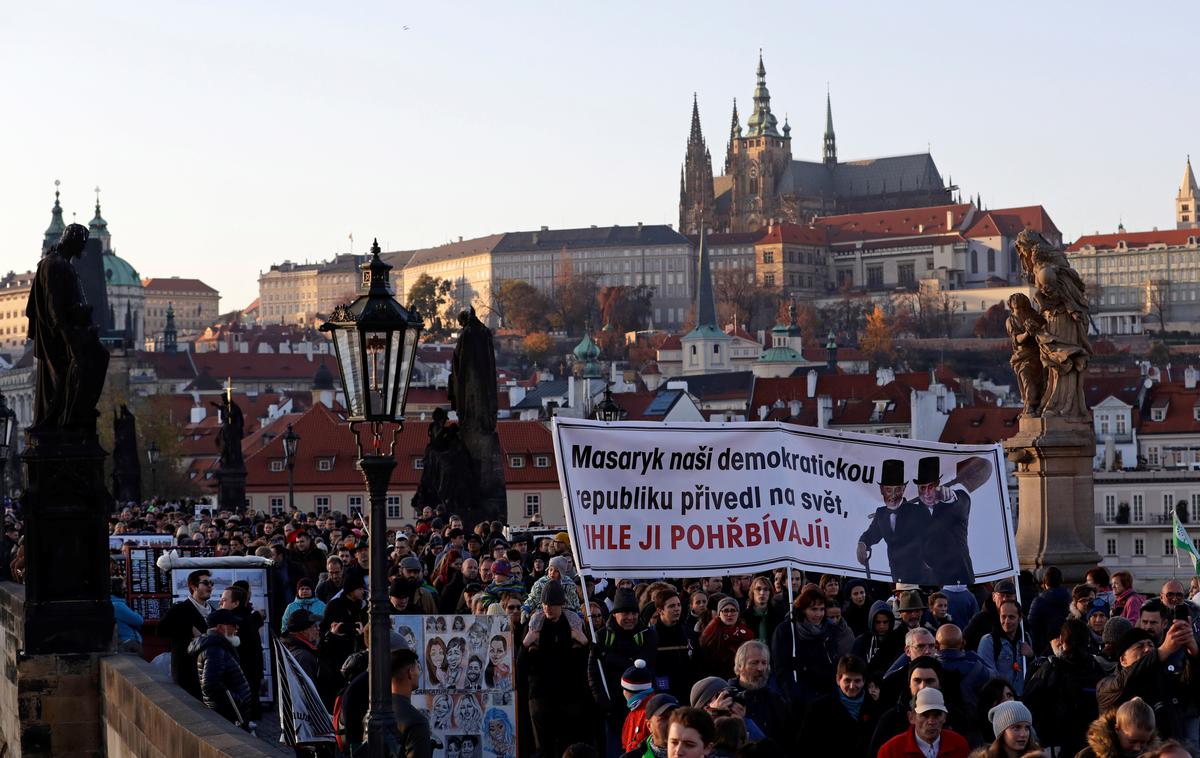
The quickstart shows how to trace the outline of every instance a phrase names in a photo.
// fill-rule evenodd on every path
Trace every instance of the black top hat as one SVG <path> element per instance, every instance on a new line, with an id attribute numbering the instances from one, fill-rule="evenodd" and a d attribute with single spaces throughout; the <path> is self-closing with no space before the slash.
<path id="1" fill-rule="evenodd" d="M 932 484 L 939 483 L 941 478 L 940 469 L 940 458 L 937 456 L 922 457 L 919 461 L 917 477 L 913 481 L 914 484 Z"/>
<path id="2" fill-rule="evenodd" d="M 880 486 L 894 486 L 906 484 L 904 472 L 904 461 L 895 459 L 884 459 L 882 466 L 882 471 L 881 478 L 879 482 Z"/>

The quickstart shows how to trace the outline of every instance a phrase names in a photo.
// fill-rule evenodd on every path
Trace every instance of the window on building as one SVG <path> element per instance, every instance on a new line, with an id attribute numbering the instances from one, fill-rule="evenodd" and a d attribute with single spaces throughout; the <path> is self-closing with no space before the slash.
<path id="1" fill-rule="evenodd" d="M 414 457 L 412 461 L 413 468 L 417 470 L 422 470 L 424 467 L 424 459 L 421 457 Z"/>
<path id="2" fill-rule="evenodd" d="M 1157 446 L 1147 447 L 1147 461 L 1150 466 L 1158 467 L 1160 461 L 1160 450 Z"/>
<path id="3" fill-rule="evenodd" d="M 534 463 L 535 467 L 540 468 L 548 468 L 550 465 L 550 460 L 549 456 L 539 455 L 535 456 Z"/>
<path id="4" fill-rule="evenodd" d="M 324 458 L 318 460 L 318 470 L 323 472 L 327 472 L 332 470 L 332 459 Z"/>
<path id="5" fill-rule="evenodd" d="M 276 459 L 270 461 L 270 471 L 275 472 L 282 472 L 285 468 L 284 461 Z"/>
<path id="6" fill-rule="evenodd" d="M 1175 500 L 1174 493 L 1164 493 L 1162 496 L 1162 514 L 1165 519 L 1169 519 L 1171 515 Z"/>
<path id="7" fill-rule="evenodd" d="M 775 286 L 776 282 L 776 278 L 774 273 L 765 273 L 763 277 L 763 282 L 764 286 L 769 287 Z"/>
<path id="8" fill-rule="evenodd" d="M 978 262 L 978 252 L 975 250 L 970 250 L 970 270 L 972 274 L 977 274 L 979 269 Z"/>
<path id="9" fill-rule="evenodd" d="M 509 457 L 509 464 L 511 468 L 524 468 L 524 458 L 521 456 L 513 455 Z"/>
<path id="10" fill-rule="evenodd" d="M 989 248 L 987 251 L 987 269 L 989 273 L 994 272 L 996 267 L 995 250 Z"/>
<path id="11" fill-rule="evenodd" d="M 279 515 L 283 513 L 285 500 L 283 496 L 271 496 L 269 499 L 269 507 L 271 515 Z"/>
<path id="12" fill-rule="evenodd" d="M 1144 496 L 1141 494 L 1134 494 L 1132 497 L 1132 521 L 1136 523 L 1140 523 L 1144 521 Z"/>
<path id="13" fill-rule="evenodd" d="M 902 263 L 898 265 L 898 280 L 901 285 L 911 285 L 915 284 L 915 277 L 914 264 L 910 262 L 908 263 Z"/>
<path id="14" fill-rule="evenodd" d="M 925 259 L 925 270 L 930 271 L 934 269 L 934 262 L 935 262 L 933 257 L 929 257 Z"/>
<path id="15" fill-rule="evenodd" d="M 1165 538 L 1163 544 L 1163 556 L 1173 556 L 1175 553 L 1175 547 L 1173 542 L 1173 538 Z"/>
<path id="16" fill-rule="evenodd" d="M 351 495 L 347 497 L 347 509 L 349 513 L 361 512 L 363 508 L 363 496 L 359 495 Z"/>
<path id="17" fill-rule="evenodd" d="M 1107 417 L 1101 417 L 1099 427 L 1100 425 L 1100 435 L 1108 435 L 1110 430 L 1109 426 L 1109 421 Z"/>
<path id="18" fill-rule="evenodd" d="M 1114 494 L 1106 494 L 1104 499 L 1105 515 L 1105 523 L 1111 523 L 1114 521 L 1116 513 L 1116 498 Z"/>
<path id="19" fill-rule="evenodd" d="M 315 496 L 314 501 L 315 511 L 318 515 L 330 512 L 330 496 Z"/>
<path id="20" fill-rule="evenodd" d="M 1144 538 L 1134 538 L 1133 543 L 1133 556 L 1145 556 L 1145 544 Z"/>
<path id="21" fill-rule="evenodd" d="M 540 515 L 540 494 L 536 493 L 527 493 L 525 496 L 525 506 L 524 510 L 525 518 L 531 518 Z"/>
<path id="22" fill-rule="evenodd" d="M 770 264 L 774 263 L 774 251 L 764 251 L 762 257 L 762 262 L 765 264 Z"/>
<path id="23" fill-rule="evenodd" d="M 873 289 L 877 289 L 883 287 L 883 268 L 880 266 L 872 266 L 867 268 L 866 272 L 867 276 L 867 286 Z"/>
<path id="24" fill-rule="evenodd" d="M 1126 417 L 1122 412 L 1116 415 L 1116 432 L 1118 435 L 1122 435 L 1126 433 Z"/>
<path id="25" fill-rule="evenodd" d="M 386 518 L 391 519 L 397 519 L 401 518 L 401 497 L 397 495 L 388 495 L 386 501 Z"/>

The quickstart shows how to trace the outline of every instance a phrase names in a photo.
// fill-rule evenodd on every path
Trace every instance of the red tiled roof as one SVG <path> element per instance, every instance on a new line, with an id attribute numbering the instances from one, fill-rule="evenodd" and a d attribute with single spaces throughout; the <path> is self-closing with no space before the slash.
<path id="1" fill-rule="evenodd" d="M 962 444 L 992 444 L 1006 440 L 1018 431 L 1018 420 L 1022 409 L 1017 407 L 972 406 L 956 408 L 951 411 L 939 440 L 940 442 Z"/>
<path id="2" fill-rule="evenodd" d="M 308 355 L 300 354 L 218 352 L 194 353 L 193 360 L 199 373 L 206 371 L 214 377 L 232 377 L 236 385 L 237 380 L 301 379 L 311 380 L 315 373 L 323 356 L 313 356 L 311 360 Z"/>
<path id="3" fill-rule="evenodd" d="M 870 401 L 888 399 L 908 405 L 910 390 L 928 390 L 931 383 L 929 372 L 897 373 L 893 382 L 880 388 L 874 374 L 818 374 L 815 396 L 830 396 L 834 401 L 845 400 L 863 400 Z M 786 403 L 791 400 L 807 401 L 807 378 L 806 374 L 777 378 L 760 378 L 755 381 L 751 405 L 752 414 L 762 405 L 772 406 L 778 399 Z M 958 390 L 957 376 L 946 367 L 940 367 L 937 371 L 937 380 L 952 390 Z"/>
<path id="4" fill-rule="evenodd" d="M 1028 228 L 1046 235 L 1057 235 L 1062 234 L 1041 205 L 989 210 L 978 214 L 964 236 L 969 237 L 984 237 L 1001 235 L 1012 238 Z"/>
<path id="5" fill-rule="evenodd" d="M 812 226 L 827 233 L 831 243 L 891 237 L 957 234 L 973 207 L 970 203 L 938 206 L 820 217 L 814 220 Z M 950 223 L 946 223 L 948 212 Z"/>
<path id="6" fill-rule="evenodd" d="M 194 294 L 218 294 L 217 290 L 197 279 L 172 277 L 170 278 L 148 278 L 142 280 L 142 284 L 147 294 L 167 292 L 180 292 Z"/>
<path id="7" fill-rule="evenodd" d="M 1141 435 L 1195 433 L 1200 432 L 1200 420 L 1196 420 L 1194 408 L 1200 401 L 1200 388 L 1186 389 L 1180 382 L 1161 383 L 1149 390 L 1151 412 L 1142 414 L 1138 430 Z M 1166 417 L 1160 421 L 1153 420 L 1153 409 L 1166 408 Z"/>
<path id="8" fill-rule="evenodd" d="M 292 422 L 295 433 L 314 444 L 300 446 L 294 472 L 296 489 L 323 489 L 332 491 L 361 490 L 364 486 L 361 472 L 356 469 L 357 453 L 354 437 L 345 421 L 322 404 L 317 404 Z M 557 478 L 551 434 L 545 426 L 535 421 L 498 421 L 497 428 L 505 463 L 505 481 L 511 485 L 557 487 Z M 429 421 L 408 421 L 397 438 L 396 451 L 397 466 L 391 478 L 391 485 L 412 491 L 420 480 L 421 472 L 412 462 L 423 457 L 428 438 Z M 251 491 L 287 490 L 287 470 L 271 471 L 270 461 L 282 459 L 282 438 L 277 436 L 266 445 L 246 455 L 247 488 Z M 536 467 L 532 458 L 536 456 L 549 456 L 550 467 Z M 318 471 L 318 459 L 331 459 L 330 471 Z M 522 456 L 525 465 L 514 469 L 510 459 L 514 456 Z"/>
<path id="9" fill-rule="evenodd" d="M 825 229 L 811 225 L 803 225 L 788 223 L 771 225 L 756 243 L 760 245 L 771 244 L 794 244 L 821 247 L 827 243 Z"/>
<path id="10" fill-rule="evenodd" d="M 1067 248 L 1067 252 L 1077 252 L 1087 245 L 1100 249 L 1115 249 L 1121 240 L 1130 248 L 1142 248 L 1154 245 L 1187 246 L 1189 237 L 1200 238 L 1200 230 L 1192 229 L 1165 229 L 1163 230 L 1136 232 L 1126 232 L 1110 234 L 1084 235 L 1078 239 Z"/>
<path id="11" fill-rule="evenodd" d="M 658 349 L 661 350 L 682 350 L 682 345 L 681 336 L 673 334 L 664 339 Z"/>

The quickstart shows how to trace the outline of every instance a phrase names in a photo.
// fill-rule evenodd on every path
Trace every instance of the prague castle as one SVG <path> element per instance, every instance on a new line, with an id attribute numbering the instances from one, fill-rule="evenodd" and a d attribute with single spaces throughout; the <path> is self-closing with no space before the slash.
<path id="1" fill-rule="evenodd" d="M 698 103 L 694 100 L 690 133 L 681 177 L 679 230 L 685 234 L 697 234 L 702 226 L 721 232 L 755 232 L 774 223 L 805 223 L 818 216 L 944 205 L 953 202 L 951 187 L 944 183 L 930 153 L 839 162 L 830 101 L 828 96 L 821 162 L 793 159 L 791 128 L 786 121 L 781 128 L 772 112 L 764 65 L 760 52 L 752 111 L 743 132 L 735 100 L 723 174 L 714 178 L 710 153 L 701 131 Z"/>

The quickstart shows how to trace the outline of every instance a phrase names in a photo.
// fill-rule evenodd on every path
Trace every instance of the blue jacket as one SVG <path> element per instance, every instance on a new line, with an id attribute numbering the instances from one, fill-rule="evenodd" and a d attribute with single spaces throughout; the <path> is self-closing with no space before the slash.
<path id="1" fill-rule="evenodd" d="M 314 616 L 321 617 L 325 616 L 326 604 L 314 596 L 308 599 L 296 599 L 287 605 L 282 617 L 282 627 L 286 628 L 287 622 L 291 615 L 297 610 L 304 609 Z"/>
<path id="2" fill-rule="evenodd" d="M 956 624 L 965 630 L 965 625 L 980 611 L 979 602 L 971 592 L 965 588 L 961 590 L 948 588 L 950 586 L 943 586 L 940 591 L 947 596 L 948 603 L 948 611 Z"/>
<path id="3" fill-rule="evenodd" d="M 144 622 L 143 617 L 128 606 L 124 598 L 112 595 L 111 599 L 117 628 L 118 640 L 121 643 L 132 641 L 142 642 L 140 630 Z"/>
<path id="4" fill-rule="evenodd" d="M 1032 659 L 1023 660 L 1016 649 L 1016 645 L 1010 640 L 1002 637 L 998 639 L 994 637 L 993 632 L 984 635 L 979 645 L 978 652 L 979 657 L 988 663 L 994 662 L 997 675 L 1010 683 L 1015 694 L 1019 697 L 1023 696 L 1025 676 L 1032 673 Z M 1029 638 L 1026 633 L 1024 641 L 1029 642 Z"/>
<path id="5" fill-rule="evenodd" d="M 990 659 L 985 660 L 975 652 L 957 650 L 941 650 L 936 654 L 944 669 L 957 673 L 960 681 L 961 699 L 966 713 L 975 714 L 978 709 L 978 694 L 986 682 L 997 675 Z"/>
<path id="6" fill-rule="evenodd" d="M 1072 595 L 1071 590 L 1064 585 L 1041 592 L 1033 601 L 1027 618 L 1027 627 L 1032 639 L 1034 651 L 1039 655 L 1047 655 L 1050 651 L 1050 640 L 1058 637 L 1062 626 L 1069 614 Z"/>

